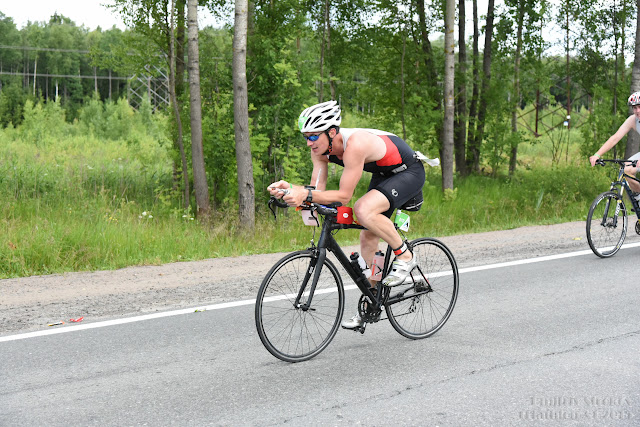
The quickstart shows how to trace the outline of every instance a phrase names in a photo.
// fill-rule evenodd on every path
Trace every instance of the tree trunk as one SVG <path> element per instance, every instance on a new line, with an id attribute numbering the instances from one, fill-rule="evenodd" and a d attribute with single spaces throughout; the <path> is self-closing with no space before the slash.
<path id="1" fill-rule="evenodd" d="M 188 0 L 188 9 L 187 13 L 188 27 L 188 62 L 190 95 L 192 162 L 194 187 L 198 215 L 207 220 L 210 214 L 209 194 L 205 168 L 203 149 L 202 120 L 200 86 L 199 55 L 197 11 L 198 0 Z"/>
<path id="2" fill-rule="evenodd" d="M 454 62 L 454 54 L 455 46 L 454 33 L 455 11 L 455 0 L 446 0 L 445 23 L 445 38 L 444 42 L 445 52 L 444 93 L 444 119 L 443 130 L 442 153 L 442 163 L 441 161 L 443 190 L 453 190 L 453 140 L 454 108 L 454 75 L 455 71 Z"/>
<path id="3" fill-rule="evenodd" d="M 478 157 L 475 159 L 476 163 L 476 170 L 479 170 L 479 150 L 482 144 L 484 137 L 484 128 L 487 110 L 490 84 L 491 74 L 492 46 L 493 25 L 494 15 L 494 0 L 489 0 L 485 31 L 485 39 L 483 57 L 483 68 L 482 85 L 480 93 L 480 97 L 474 146 L 478 151 Z"/>
<path id="4" fill-rule="evenodd" d="M 525 9 L 524 0 L 519 0 L 517 24 L 517 37 L 515 57 L 514 68 L 514 96 L 512 116 L 512 132 L 517 134 L 517 117 L 520 100 L 520 67 L 522 43 L 522 34 Z M 515 172 L 517 164 L 517 155 L 518 147 L 517 142 L 511 145 L 511 151 L 509 167 L 509 174 L 511 175 Z"/>
<path id="5" fill-rule="evenodd" d="M 477 0 L 473 0 L 473 21 L 474 25 L 472 69 L 473 79 L 473 85 L 471 103 L 469 113 L 468 134 L 467 141 L 468 147 L 467 166 L 467 170 L 473 170 L 477 172 L 479 169 L 479 148 L 475 144 L 476 140 L 475 138 L 477 123 L 477 108 L 479 93 L 479 68 L 478 64 L 479 58 L 479 32 L 478 23 Z"/>
<path id="6" fill-rule="evenodd" d="M 401 62 L 400 67 L 401 98 L 401 119 L 403 135 L 403 140 L 407 140 L 406 133 L 406 127 L 405 92 L 404 66 L 406 50 L 406 36 L 404 30 L 400 28 L 403 43 L 402 46 Z"/>
<path id="7" fill-rule="evenodd" d="M 466 81 L 466 63 L 467 59 L 466 50 L 465 19 L 466 21 L 465 8 L 465 0 L 459 0 L 458 7 L 459 20 L 458 27 L 459 38 L 458 39 L 459 46 L 458 63 L 458 74 L 456 79 L 457 97 L 454 131 L 454 142 L 455 166 L 458 173 L 463 176 L 467 175 L 466 160 L 466 128 L 467 114 Z"/>
<path id="8" fill-rule="evenodd" d="M 631 92 L 640 91 L 640 0 L 636 0 L 637 12 L 636 26 L 635 43 L 634 63 L 632 68 L 631 77 Z M 640 151 L 640 136 L 635 132 L 629 132 L 628 135 L 625 156 L 627 158 Z M 632 114 L 631 108 L 629 113 Z"/>
<path id="9" fill-rule="evenodd" d="M 183 130 L 176 93 L 176 83 L 175 62 L 174 54 L 175 50 L 174 19 L 175 0 L 172 0 L 171 5 L 170 34 L 169 64 L 170 66 L 169 84 L 170 98 L 174 115 L 176 120 L 177 130 L 178 134 L 176 143 L 178 146 L 181 159 L 182 169 L 182 175 L 184 183 L 184 208 L 188 209 L 190 205 L 190 189 L 187 160 L 184 148 L 183 137 Z"/>
<path id="10" fill-rule="evenodd" d="M 34 70 L 33 89 L 33 94 L 34 98 L 36 94 L 36 88 L 37 70 L 37 61 L 38 57 L 37 54 L 37 50 L 36 53 L 34 66 Z"/>
<path id="11" fill-rule="evenodd" d="M 327 25 L 329 5 L 329 0 L 325 0 L 324 10 L 323 17 L 322 36 L 320 58 L 320 87 L 319 91 L 318 102 L 321 103 L 324 101 L 324 72 L 325 54 L 325 50 L 327 35 Z"/>
<path id="12" fill-rule="evenodd" d="M 175 58 L 176 56 L 176 69 L 175 73 L 176 85 L 176 97 L 181 96 L 184 92 L 184 80 L 185 64 L 184 60 L 185 44 L 185 4 L 186 0 L 176 0 L 177 22 L 175 40 L 176 38 Z"/>
<path id="13" fill-rule="evenodd" d="M 253 177 L 253 172 L 249 134 L 248 111 L 248 100 L 246 70 L 246 53 L 247 41 L 248 7 L 247 0 L 236 0 L 233 45 L 233 76 L 236 157 L 238 174 L 239 218 L 241 226 L 249 230 L 253 230 L 255 226 L 255 191 Z"/>
<path id="14" fill-rule="evenodd" d="M 327 57 L 331 59 L 331 26 L 330 17 L 329 2 L 327 2 L 326 7 L 326 14 L 327 36 Z M 334 79 L 333 80 L 334 75 L 333 68 L 331 65 L 331 61 L 328 62 L 329 76 L 329 83 L 331 96 L 331 100 L 337 100 L 336 95 L 336 87 Z"/>
<path id="15" fill-rule="evenodd" d="M 424 61 L 426 69 L 426 73 L 427 81 L 426 86 L 433 89 L 437 88 L 436 82 L 437 72 L 436 73 L 431 44 L 429 40 L 429 35 L 426 24 L 424 0 L 417 0 L 417 8 L 419 19 L 419 24 L 421 36 L 421 40 L 420 40 L 424 57 Z"/>

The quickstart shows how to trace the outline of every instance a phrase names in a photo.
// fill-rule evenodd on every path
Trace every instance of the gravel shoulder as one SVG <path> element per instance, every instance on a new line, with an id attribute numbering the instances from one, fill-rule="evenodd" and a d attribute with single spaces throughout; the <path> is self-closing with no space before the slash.
<path id="1" fill-rule="evenodd" d="M 265 274 L 284 253 L 269 254 L 211 259 L 200 261 L 174 263 L 157 266 L 131 267 L 113 271 L 83 272 L 0 280 L 0 336 L 46 329 L 49 323 L 84 317 L 84 323 L 182 308 L 196 307 L 224 302 L 254 298 Z M 452 251 L 460 268 L 475 266 L 588 249 L 583 221 L 544 226 L 531 226 L 508 230 L 452 236 L 440 238 Z M 631 226 L 626 242 L 640 241 Z M 348 250 L 357 250 L 355 246 Z"/>

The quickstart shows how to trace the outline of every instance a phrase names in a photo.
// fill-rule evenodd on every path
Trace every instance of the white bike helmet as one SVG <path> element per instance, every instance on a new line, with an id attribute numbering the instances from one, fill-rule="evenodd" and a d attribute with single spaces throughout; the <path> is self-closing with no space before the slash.
<path id="1" fill-rule="evenodd" d="M 640 103 L 640 92 L 633 92 L 628 99 L 628 105 L 630 106 L 639 105 Z"/>
<path id="2" fill-rule="evenodd" d="M 310 132 L 314 133 L 328 130 L 331 126 L 339 126 L 341 122 L 341 112 L 340 107 L 336 101 L 328 101 L 306 108 L 300 115 L 298 121 L 298 125 L 301 133 L 305 133 Z"/>

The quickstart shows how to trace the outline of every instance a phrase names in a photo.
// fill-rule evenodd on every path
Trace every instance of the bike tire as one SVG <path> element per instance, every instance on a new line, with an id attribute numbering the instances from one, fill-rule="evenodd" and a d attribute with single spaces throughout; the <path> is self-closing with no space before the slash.
<path id="1" fill-rule="evenodd" d="M 281 360 L 289 362 L 298 362 L 308 360 L 323 351 L 336 335 L 342 318 L 344 303 L 344 290 L 342 280 L 334 264 L 326 258 L 322 266 L 310 267 L 317 261 L 311 249 L 292 253 L 282 258 L 270 269 L 259 288 L 255 308 L 255 321 L 258 334 L 265 348 L 274 356 Z M 317 268 L 321 268 L 319 279 L 315 290 L 310 309 L 306 310 L 295 306 L 295 301 L 306 273 L 311 268 L 311 273 Z M 312 273 L 300 302 L 306 303 L 313 280 Z"/>
<path id="2" fill-rule="evenodd" d="M 594 254 L 602 258 L 610 257 L 616 254 L 621 247 L 626 237 L 628 226 L 628 213 L 624 202 L 622 198 L 619 194 L 609 191 L 601 194 L 594 200 L 589 210 L 586 223 L 586 232 L 588 243 Z"/>
<path id="3" fill-rule="evenodd" d="M 392 288 L 388 301 L 392 301 L 396 298 L 404 298 L 400 301 L 384 306 L 389 320 L 393 328 L 402 335 L 411 339 L 422 339 L 433 335 L 445 325 L 453 310 L 458 296 L 459 278 L 457 264 L 451 252 L 442 242 L 432 238 L 420 238 L 411 242 L 413 255 L 418 257 L 418 264 L 404 284 Z M 425 291 L 425 279 L 431 290 Z"/>

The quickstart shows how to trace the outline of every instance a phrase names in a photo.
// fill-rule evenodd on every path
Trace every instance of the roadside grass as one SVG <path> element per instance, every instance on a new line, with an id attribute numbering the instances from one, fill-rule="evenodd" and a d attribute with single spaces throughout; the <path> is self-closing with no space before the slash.
<path id="1" fill-rule="evenodd" d="M 257 188 L 258 197 L 255 230 L 249 233 L 239 226 L 235 209 L 215 212 L 209 222 L 203 223 L 174 202 L 181 197 L 171 192 L 172 172 L 166 151 L 142 137 L 132 141 L 99 141 L 92 137 L 71 134 L 48 139 L 39 138 L 37 144 L 12 130 L 0 132 L 4 142 L 0 150 L 0 278 L 19 277 L 76 271 L 109 270 L 134 265 L 149 265 L 208 258 L 288 251 L 307 248 L 315 230 L 303 224 L 299 213 L 291 209 L 277 211 L 277 221 L 266 205 L 266 190 Z M 441 168 L 427 168 L 427 183 L 423 190 L 425 201 L 422 210 L 411 214 L 411 228 L 406 237 L 441 236 L 514 228 L 527 225 L 548 224 L 585 219 L 590 203 L 596 195 L 607 189 L 610 181 L 604 168 L 591 168 L 575 156 L 577 148 L 571 146 L 569 160 L 558 165 L 539 164 L 544 155 L 546 142 L 541 141 L 533 146 L 522 144 L 519 169 L 512 177 L 504 173 L 494 177 L 478 175 L 455 179 L 455 193 L 445 198 L 441 192 Z M 336 236 L 341 244 L 358 244 L 357 231 L 343 231 Z M 356 198 L 366 191 L 367 181 L 357 187 Z M 330 181 L 330 186 L 337 186 L 339 174 Z"/>

